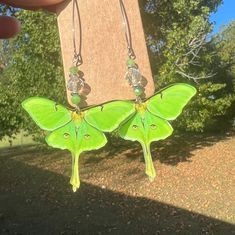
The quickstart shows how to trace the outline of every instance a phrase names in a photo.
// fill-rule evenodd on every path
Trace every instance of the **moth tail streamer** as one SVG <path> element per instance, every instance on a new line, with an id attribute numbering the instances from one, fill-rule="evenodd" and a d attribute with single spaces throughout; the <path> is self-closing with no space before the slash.
<path id="1" fill-rule="evenodd" d="M 153 164 L 150 148 L 150 145 L 148 144 L 143 144 L 142 146 L 144 154 L 145 164 L 145 172 L 148 176 L 150 181 L 152 182 L 156 176 L 156 172 Z"/>
<path id="2" fill-rule="evenodd" d="M 72 186 L 73 192 L 76 192 L 78 188 L 79 190 L 80 185 L 79 168 L 79 159 L 80 153 L 78 154 L 72 154 L 72 174 L 71 176 L 70 183 Z"/>

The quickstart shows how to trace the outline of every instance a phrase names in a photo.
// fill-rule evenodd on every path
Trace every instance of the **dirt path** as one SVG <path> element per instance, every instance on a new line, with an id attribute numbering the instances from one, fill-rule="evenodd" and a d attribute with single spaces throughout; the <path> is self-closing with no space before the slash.
<path id="1" fill-rule="evenodd" d="M 185 137 L 175 136 L 166 142 L 153 145 L 153 154 L 157 171 L 157 176 L 154 182 L 150 183 L 144 173 L 144 164 L 139 159 L 142 154 L 139 146 L 131 142 L 117 148 L 106 148 L 100 151 L 84 154 L 81 159 L 81 172 L 82 186 L 78 193 L 73 194 L 68 184 L 70 172 L 70 159 L 69 154 L 59 151 L 49 151 L 36 150 L 32 147 L 1 150 L 0 161 L 0 234 L 129 234 L 223 234 L 235 234 L 235 203 L 235 137 L 229 136 L 199 137 Z"/>

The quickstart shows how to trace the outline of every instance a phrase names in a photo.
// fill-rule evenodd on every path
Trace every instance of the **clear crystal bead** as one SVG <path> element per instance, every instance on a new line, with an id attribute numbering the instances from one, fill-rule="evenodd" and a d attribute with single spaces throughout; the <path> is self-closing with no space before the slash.
<path id="1" fill-rule="evenodd" d="M 69 76 L 70 78 L 67 83 L 67 86 L 68 90 L 72 92 L 73 93 L 77 93 L 84 85 L 84 81 L 80 78 L 79 77 L 77 74 L 70 74 Z"/>
<path id="2" fill-rule="evenodd" d="M 125 78 L 129 83 L 129 85 L 133 87 L 134 86 L 141 86 L 142 84 L 142 76 L 139 70 L 140 69 L 138 69 L 134 67 L 130 67 L 129 69 L 128 67 L 128 70 L 125 76 Z"/>

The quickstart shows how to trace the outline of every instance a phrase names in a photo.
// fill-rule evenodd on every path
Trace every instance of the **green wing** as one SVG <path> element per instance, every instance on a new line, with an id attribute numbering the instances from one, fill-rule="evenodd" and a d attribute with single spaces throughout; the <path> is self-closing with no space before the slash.
<path id="1" fill-rule="evenodd" d="M 76 127 L 73 121 L 69 122 L 69 123 L 62 127 L 57 129 L 49 134 L 46 138 L 46 141 L 48 145 L 52 147 L 57 148 L 64 150 L 66 149 L 75 154 L 78 154 L 79 152 L 77 140 L 77 136 Z"/>
<path id="2" fill-rule="evenodd" d="M 70 181 L 73 187 L 74 192 L 80 187 L 79 170 L 79 157 L 82 152 L 92 150 L 98 149 L 104 146 L 108 142 L 104 134 L 88 124 L 85 120 L 78 122 L 71 121 L 66 125 L 56 130 L 49 134 L 46 138 L 46 142 L 51 146 L 55 148 L 64 149 L 69 150 L 72 154 L 72 175 Z"/>
<path id="3" fill-rule="evenodd" d="M 157 94 L 152 97 L 146 102 L 148 110 L 155 115 L 168 120 L 173 120 L 177 118 L 181 113 L 184 107 L 189 101 L 196 93 L 196 89 L 192 86 L 183 83 L 179 83 L 168 87 L 164 89 Z"/>
<path id="4" fill-rule="evenodd" d="M 64 107 L 48 99 L 37 97 L 31 97 L 33 98 L 26 99 L 22 104 L 23 108 L 28 112 L 31 117 L 40 128 L 48 131 L 52 131 L 64 125 L 70 121 L 71 121 L 71 116 L 70 111 L 69 111 Z"/>
<path id="5" fill-rule="evenodd" d="M 107 141 L 105 135 L 84 121 L 81 121 L 80 125 L 75 124 L 72 120 L 71 122 L 70 122 L 66 125 L 56 130 L 49 134 L 46 138 L 47 144 L 55 148 L 66 149 L 76 154 L 79 154 L 84 151 L 88 151 L 98 149 L 102 147 L 106 144 Z"/>
<path id="6" fill-rule="evenodd" d="M 85 119 L 89 124 L 98 129 L 104 132 L 108 132 L 112 131 L 117 128 L 122 121 L 126 119 L 132 114 L 135 112 L 135 106 L 133 102 L 131 101 L 112 101 L 114 102 L 107 103 L 97 107 L 89 109 L 85 114 Z"/>
<path id="7" fill-rule="evenodd" d="M 142 146 L 144 154 L 146 166 L 146 173 L 149 177 L 151 181 L 155 178 L 156 174 L 153 164 L 150 150 L 150 146 L 151 142 L 159 140 L 164 139 L 171 135 L 173 131 L 173 129 L 167 121 L 155 116 L 146 110 L 146 111 L 142 113 L 137 111 L 135 115 L 131 118 L 119 128 L 119 135 L 124 139 L 134 141 L 138 141 Z"/>

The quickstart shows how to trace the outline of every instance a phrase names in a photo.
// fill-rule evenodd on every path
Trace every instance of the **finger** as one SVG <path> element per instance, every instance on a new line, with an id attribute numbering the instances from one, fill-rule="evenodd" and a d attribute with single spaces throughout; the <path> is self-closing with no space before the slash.
<path id="1" fill-rule="evenodd" d="M 7 39 L 16 36 L 20 31 L 20 23 L 15 18 L 6 16 L 0 16 L 0 39 Z"/>
<path id="2" fill-rule="evenodd" d="M 14 7 L 18 7 L 27 9 L 31 9 L 47 7 L 47 6 L 56 5 L 64 1 L 65 0 L 2 0 L 1 2 L 5 4 L 10 5 Z"/>

